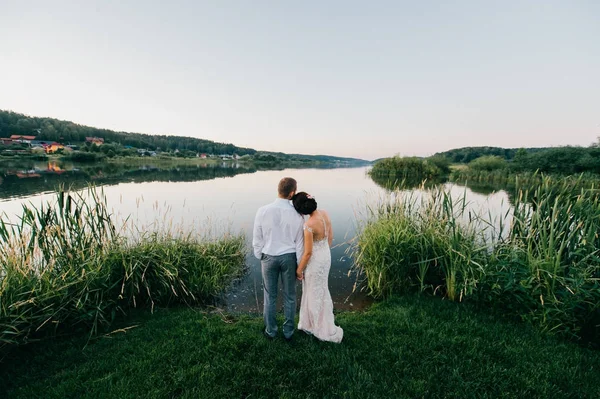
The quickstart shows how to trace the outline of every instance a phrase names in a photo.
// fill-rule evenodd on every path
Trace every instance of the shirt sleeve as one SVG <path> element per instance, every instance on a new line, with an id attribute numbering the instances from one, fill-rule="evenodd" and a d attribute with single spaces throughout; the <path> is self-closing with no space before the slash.
<path id="1" fill-rule="evenodd" d="M 298 220 L 298 230 L 295 238 L 296 250 L 297 263 L 299 264 L 304 252 L 304 220 L 301 216 Z"/>
<path id="2" fill-rule="evenodd" d="M 256 215 L 254 224 L 253 233 L 253 238 L 252 243 L 254 256 L 260 260 L 262 255 L 262 250 L 264 246 L 263 234 L 262 230 L 261 221 L 261 215 L 262 213 L 260 208 Z"/>

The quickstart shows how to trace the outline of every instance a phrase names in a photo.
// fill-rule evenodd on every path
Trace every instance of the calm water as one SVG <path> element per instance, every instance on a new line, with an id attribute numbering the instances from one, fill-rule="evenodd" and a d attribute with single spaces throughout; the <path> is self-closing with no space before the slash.
<path id="1" fill-rule="evenodd" d="M 24 201 L 35 205 L 53 199 L 52 189 L 58 184 L 69 184 L 81 189 L 90 181 L 102 186 L 109 206 L 120 221 L 128 218 L 129 223 L 142 228 L 169 228 L 193 231 L 199 234 L 218 234 L 227 230 L 246 234 L 250 248 L 253 222 L 256 210 L 261 206 L 274 200 L 277 195 L 277 185 L 282 176 L 296 177 L 300 190 L 310 192 L 317 200 L 319 207 L 330 212 L 335 235 L 332 252 L 332 267 L 330 275 L 330 289 L 336 309 L 360 309 L 370 302 L 361 290 L 354 290 L 356 276 L 351 273 L 352 262 L 347 253 L 349 242 L 355 235 L 357 218 L 361 218 L 365 204 L 373 202 L 385 195 L 386 190 L 373 182 L 366 174 L 366 168 L 256 170 L 229 164 L 217 166 L 202 165 L 182 166 L 160 169 L 152 166 L 116 167 L 59 165 L 44 163 L 34 163 L 23 166 L 0 165 L 0 212 L 10 219 L 18 215 Z M 262 308 L 262 296 L 260 262 L 251 255 L 249 248 L 247 259 L 248 273 L 223 297 L 224 305 L 231 311 L 261 312 Z M 466 187 L 447 185 L 456 196 L 466 193 L 470 208 L 478 212 L 489 212 L 496 216 L 505 212 L 510 203 L 504 191 L 480 194 Z"/>

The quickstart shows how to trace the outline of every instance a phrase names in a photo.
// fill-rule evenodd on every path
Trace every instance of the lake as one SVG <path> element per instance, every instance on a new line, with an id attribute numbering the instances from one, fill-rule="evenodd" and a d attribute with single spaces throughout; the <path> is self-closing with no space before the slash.
<path id="1" fill-rule="evenodd" d="M 375 202 L 385 196 L 388 191 L 375 183 L 367 174 L 368 167 L 344 168 L 261 170 L 232 163 L 219 164 L 163 166 L 143 164 L 131 166 L 117 165 L 95 165 L 81 166 L 48 162 L 32 162 L 25 165 L 7 164 L 0 165 L 0 212 L 12 220 L 20 213 L 22 204 L 26 202 L 36 205 L 53 199 L 52 190 L 60 184 L 70 185 L 75 189 L 83 189 L 90 181 L 102 187 L 109 207 L 120 223 L 126 220 L 129 225 L 142 229 L 169 228 L 216 236 L 226 231 L 243 232 L 248 239 L 247 274 L 224 295 L 220 304 L 230 311 L 262 312 L 262 295 L 260 262 L 251 255 L 250 247 L 255 210 L 277 198 L 277 184 L 283 176 L 292 176 L 298 181 L 299 191 L 307 191 L 316 198 L 319 207 L 329 212 L 335 235 L 332 251 L 332 266 L 330 276 L 330 289 L 336 309 L 362 309 L 371 302 L 365 293 L 354 289 L 357 279 L 352 270 L 352 260 L 347 252 L 357 228 L 357 221 L 363 217 L 366 204 Z M 463 186 L 446 184 L 452 195 L 458 197 L 465 194 L 471 209 L 496 216 L 505 212 L 511 206 L 506 192 L 485 190 L 481 194 Z M 421 191 L 415 189 L 404 194 L 424 195 Z"/>

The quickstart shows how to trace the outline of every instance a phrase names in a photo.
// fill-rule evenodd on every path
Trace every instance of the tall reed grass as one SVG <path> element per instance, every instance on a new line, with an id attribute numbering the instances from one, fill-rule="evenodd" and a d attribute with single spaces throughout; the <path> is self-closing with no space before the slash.
<path id="1" fill-rule="evenodd" d="M 399 180 L 414 181 L 426 179 L 433 179 L 449 172 L 449 165 L 438 157 L 433 157 L 429 159 L 422 159 L 415 157 L 404 157 L 397 156 L 390 158 L 385 158 L 377 161 L 373 167 L 368 173 L 381 181 L 392 181 Z"/>
<path id="2" fill-rule="evenodd" d="M 367 208 L 366 224 L 360 226 L 354 253 L 355 263 L 366 276 L 368 293 L 377 298 L 388 297 L 394 293 L 410 291 L 416 289 L 422 292 L 427 291 L 444 295 L 454 300 L 460 299 L 476 288 L 482 267 L 481 263 L 487 258 L 487 247 L 484 238 L 473 225 L 461 224 L 459 216 L 464 214 L 466 205 L 465 199 L 453 200 L 450 193 L 436 187 L 426 195 L 410 194 L 397 191 L 390 196 Z"/>
<path id="3" fill-rule="evenodd" d="M 369 292 L 377 298 L 412 290 L 442 295 L 452 300 L 469 300 L 499 307 L 535 324 L 545 330 L 593 342 L 600 339 L 600 208 L 598 193 L 594 188 L 573 190 L 585 184 L 578 180 L 543 177 L 533 190 L 519 189 L 511 211 L 495 221 L 490 216 L 475 214 L 467 207 L 465 196 L 453 199 L 443 188 L 432 189 L 421 196 L 398 191 L 366 210 L 368 215 L 358 234 L 354 251 L 355 264 L 365 275 Z M 502 231 L 506 217 L 512 219 L 508 231 Z"/>
<path id="4" fill-rule="evenodd" d="M 102 193 L 91 188 L 84 192 L 57 191 L 56 201 L 37 207 L 24 204 L 21 217 L 16 223 L 10 224 L 5 214 L 0 220 L 0 349 L 38 339 L 56 332 L 75 329 L 83 329 L 95 334 L 110 325 L 117 315 L 126 313 L 129 308 L 163 306 L 178 303 L 196 304 L 204 302 L 220 293 L 244 268 L 245 241 L 241 235 L 227 235 L 215 240 L 202 239 L 190 234 L 174 234 L 170 232 L 139 233 L 134 240 L 126 239 L 122 231 L 116 229 Z"/>

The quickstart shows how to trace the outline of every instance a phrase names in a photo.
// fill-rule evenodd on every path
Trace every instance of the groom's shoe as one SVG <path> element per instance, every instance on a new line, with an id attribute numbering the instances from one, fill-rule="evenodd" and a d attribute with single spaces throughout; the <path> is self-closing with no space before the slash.
<path id="1" fill-rule="evenodd" d="M 284 337 L 287 342 L 292 342 L 293 335 L 289 337 Z"/>
<path id="2" fill-rule="evenodd" d="M 264 336 L 267 340 L 272 340 L 276 337 L 273 336 L 270 336 L 263 328 L 262 332 Z"/>

